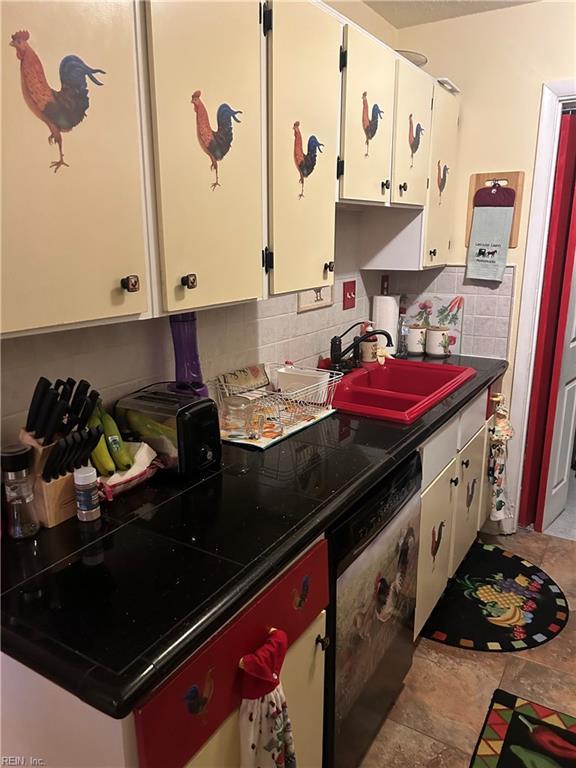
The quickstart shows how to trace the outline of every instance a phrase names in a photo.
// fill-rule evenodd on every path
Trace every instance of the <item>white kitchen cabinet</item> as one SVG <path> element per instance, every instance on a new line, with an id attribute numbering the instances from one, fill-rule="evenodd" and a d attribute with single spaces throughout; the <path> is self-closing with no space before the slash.
<path id="1" fill-rule="evenodd" d="M 296 2 L 275 2 L 272 7 L 273 18 L 272 30 L 268 35 L 268 77 L 269 201 L 269 246 L 274 255 L 270 286 L 274 294 L 332 285 L 334 278 L 336 167 L 339 147 L 340 85 L 339 54 L 342 38 L 342 25 L 336 18 L 314 3 L 301 0 Z"/>
<path id="2" fill-rule="evenodd" d="M 392 202 L 422 206 L 426 204 L 430 152 L 433 82 L 431 77 L 401 57 L 397 63 L 393 161 Z"/>
<path id="3" fill-rule="evenodd" d="M 487 391 L 484 391 L 464 407 L 460 412 L 421 446 L 422 472 L 422 506 L 414 637 L 420 632 L 442 593 L 449 579 L 455 572 L 474 540 L 479 527 L 486 465 L 486 415 Z"/>
<path id="4" fill-rule="evenodd" d="M 422 266 L 427 267 L 443 265 L 451 262 L 455 250 L 451 247 L 454 242 L 454 220 L 455 186 L 458 140 L 460 99 L 436 82 L 434 89 L 428 191 L 424 219 L 425 232 L 422 257 Z"/>
<path id="5" fill-rule="evenodd" d="M 445 588 L 449 575 L 453 518 L 456 499 L 456 487 L 457 471 L 456 458 L 449 464 L 422 494 L 421 503 L 420 541 L 418 559 L 417 591 L 414 627 L 414 637 L 418 635 Z"/>
<path id="6" fill-rule="evenodd" d="M 261 59 L 262 29 L 258 19 L 260 5 L 256 2 L 168 2 L 153 0 L 148 5 L 149 65 L 152 89 L 155 161 L 163 308 L 167 311 L 183 310 L 257 298 L 262 294 L 262 102 Z M 217 28 L 218 55 L 214 53 L 214 34 Z"/>
<path id="7" fill-rule="evenodd" d="M 136 59 L 135 8 L 132 2 L 70 3 L 24 3 L 1 3 L 2 27 L 6 35 L 21 35 L 16 41 L 5 40 L 2 49 L 2 182 L 5 193 L 2 202 L 2 242 L 1 332 L 10 333 L 84 322 L 143 315 L 149 312 L 149 286 L 140 119 Z M 72 54 L 78 54 L 92 74 L 80 77 L 87 90 L 87 98 L 72 94 L 68 103 L 58 102 L 60 128 L 48 124 L 41 102 L 49 92 L 60 91 L 60 76 L 76 77 L 61 63 Z M 21 84 L 21 72 L 35 65 L 28 59 L 36 53 L 45 72 L 34 79 L 36 92 Z M 63 25 L 68 31 L 65 36 L 56 33 Z"/>
<path id="8" fill-rule="evenodd" d="M 318 636 L 325 637 L 325 613 L 323 610 L 309 627 L 290 648 L 286 656 L 282 670 L 281 677 L 293 729 L 295 750 L 298 764 L 307 768 L 321 768 L 322 761 L 323 709 L 324 679 L 324 653 L 316 642 Z M 240 768 L 239 739 L 239 714 L 238 710 L 231 714 L 194 757 L 186 764 L 188 768 Z"/>
<path id="9" fill-rule="evenodd" d="M 385 203 L 390 201 L 396 55 L 393 51 L 369 35 L 352 26 L 347 26 L 344 31 L 344 44 L 346 51 L 346 65 L 343 70 L 341 156 L 344 162 L 344 170 L 340 180 L 340 199 Z"/>
<path id="10" fill-rule="evenodd" d="M 476 537 L 478 526 L 478 519 L 480 504 L 486 430 L 484 424 L 477 433 L 470 441 L 457 455 L 457 473 L 458 483 L 456 497 L 456 502 L 453 512 L 450 571 L 451 577 L 454 573 Z"/>

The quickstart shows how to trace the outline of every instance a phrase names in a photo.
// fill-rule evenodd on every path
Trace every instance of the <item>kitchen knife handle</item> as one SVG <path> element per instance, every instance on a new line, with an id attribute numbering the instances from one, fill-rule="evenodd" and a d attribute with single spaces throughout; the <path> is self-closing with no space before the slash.
<path id="1" fill-rule="evenodd" d="M 78 383 L 70 404 L 71 412 L 77 416 L 79 416 L 82 406 L 91 386 L 89 382 L 83 379 Z"/>
<path id="2" fill-rule="evenodd" d="M 46 377 L 40 377 L 36 385 L 30 404 L 26 423 L 25 427 L 26 431 L 31 432 L 35 431 L 37 421 L 42 403 L 47 393 L 51 386 L 51 382 Z"/>
<path id="3" fill-rule="evenodd" d="M 77 429 L 80 431 L 85 428 L 95 408 L 100 397 L 100 393 L 96 390 L 92 390 L 89 396 L 85 399 L 83 407 L 79 416 L 78 425 Z"/>
<path id="4" fill-rule="evenodd" d="M 63 400 L 58 400 L 51 412 L 46 424 L 44 431 L 44 444 L 47 445 L 51 443 L 67 412 L 69 407 L 67 402 Z"/>
<path id="5" fill-rule="evenodd" d="M 44 437 L 51 415 L 58 401 L 58 392 L 50 387 L 47 392 L 41 404 L 40 409 L 36 423 L 35 433 L 35 437 L 38 441 Z"/>

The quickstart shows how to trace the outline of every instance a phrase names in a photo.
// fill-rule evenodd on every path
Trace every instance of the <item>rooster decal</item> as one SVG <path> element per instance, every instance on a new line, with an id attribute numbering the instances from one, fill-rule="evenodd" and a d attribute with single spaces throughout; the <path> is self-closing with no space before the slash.
<path id="1" fill-rule="evenodd" d="M 420 145 L 421 135 L 425 132 L 420 123 L 417 123 L 415 130 L 414 128 L 413 121 L 413 117 L 412 112 L 409 116 L 409 144 L 411 152 L 411 163 L 410 167 L 413 167 L 413 163 L 414 155 L 417 151 Z"/>
<path id="2" fill-rule="evenodd" d="M 473 478 L 472 482 L 467 482 L 466 506 L 467 512 L 469 512 L 471 506 L 474 498 L 476 483 L 477 485 L 477 478 Z"/>
<path id="3" fill-rule="evenodd" d="M 305 604 L 308 598 L 310 586 L 310 576 L 305 575 L 302 581 L 301 589 L 299 594 L 296 589 L 292 589 L 293 607 L 297 610 L 301 610 Z"/>
<path id="4" fill-rule="evenodd" d="M 369 142 L 376 134 L 378 127 L 378 122 L 383 116 L 383 112 L 375 102 L 372 108 L 371 118 L 370 116 L 367 98 L 367 93 L 365 90 L 362 95 L 363 106 L 362 115 L 362 124 L 366 139 L 365 143 L 366 147 L 365 157 L 369 157 Z"/>
<path id="5" fill-rule="evenodd" d="M 432 531 L 431 552 L 433 563 L 432 571 L 434 570 L 436 557 L 440 547 L 442 541 L 443 533 L 446 524 L 445 521 L 441 521 L 438 527 L 438 531 L 436 531 L 436 527 L 433 525 Z"/>
<path id="6" fill-rule="evenodd" d="M 439 191 L 439 205 L 441 205 L 442 198 L 442 194 L 445 188 L 449 171 L 448 166 L 444 164 L 442 168 L 440 161 L 438 161 L 437 166 L 437 184 Z"/>
<path id="7" fill-rule="evenodd" d="M 206 674 L 203 690 L 201 692 L 197 684 L 193 684 L 186 694 L 184 698 L 189 713 L 193 715 L 199 714 L 205 710 L 213 694 L 214 689 L 213 671 L 211 667 Z"/>
<path id="8" fill-rule="evenodd" d="M 13 34 L 9 44 L 16 49 L 16 54 L 20 63 L 21 83 L 24 100 L 34 115 L 45 123 L 50 131 L 49 144 L 58 144 L 59 159 L 49 164 L 55 173 L 63 166 L 70 167 L 64 160 L 62 144 L 62 133 L 69 132 L 85 118 L 89 105 L 87 78 L 97 86 L 103 85 L 94 74 L 106 74 L 104 70 L 89 67 L 77 55 L 67 55 L 60 62 L 59 71 L 61 86 L 59 91 L 53 90 L 47 81 L 40 58 L 29 44 L 30 35 L 28 31 L 22 30 Z"/>
<path id="9" fill-rule="evenodd" d="M 312 135 L 308 138 L 307 151 L 304 155 L 302 136 L 300 130 L 300 122 L 296 121 L 293 125 L 294 137 L 294 161 L 299 173 L 299 182 L 301 186 L 301 190 L 299 196 L 300 199 L 304 197 L 304 180 L 313 172 L 316 165 L 317 157 L 317 152 L 321 152 L 324 145 L 319 142 L 316 136 Z"/>
<path id="10" fill-rule="evenodd" d="M 196 90 L 192 95 L 191 99 L 196 115 L 197 136 L 201 149 L 210 157 L 211 163 L 210 169 L 214 171 L 216 177 L 210 188 L 214 191 L 219 185 L 218 162 L 222 160 L 230 150 L 233 138 L 233 120 L 237 123 L 241 122 L 237 116 L 243 111 L 233 109 L 226 103 L 222 103 L 217 109 L 217 130 L 211 129 L 208 113 L 205 106 L 201 100 L 201 90 Z"/>

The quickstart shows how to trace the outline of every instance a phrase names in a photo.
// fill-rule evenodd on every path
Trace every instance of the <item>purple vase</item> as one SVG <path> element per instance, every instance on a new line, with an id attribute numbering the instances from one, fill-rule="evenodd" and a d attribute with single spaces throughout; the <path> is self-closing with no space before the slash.
<path id="1" fill-rule="evenodd" d="M 188 312 L 170 316 L 170 324 L 174 346 L 175 362 L 175 382 L 191 385 L 200 396 L 208 396 L 208 390 L 203 380 L 199 355 L 195 312 Z"/>

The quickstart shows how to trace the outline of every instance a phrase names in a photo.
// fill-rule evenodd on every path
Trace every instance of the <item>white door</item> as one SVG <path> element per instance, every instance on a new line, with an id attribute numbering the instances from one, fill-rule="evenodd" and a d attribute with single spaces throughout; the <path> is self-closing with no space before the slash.
<path id="1" fill-rule="evenodd" d="M 572 454 L 576 425 L 576 271 L 572 276 L 567 323 L 563 348 L 562 364 L 559 384 L 551 454 L 543 519 L 543 530 L 545 530 L 566 507 L 571 466 Z M 573 205 L 571 231 L 568 240 L 567 251 L 568 257 L 574 252 L 576 229 L 575 206 Z"/>

